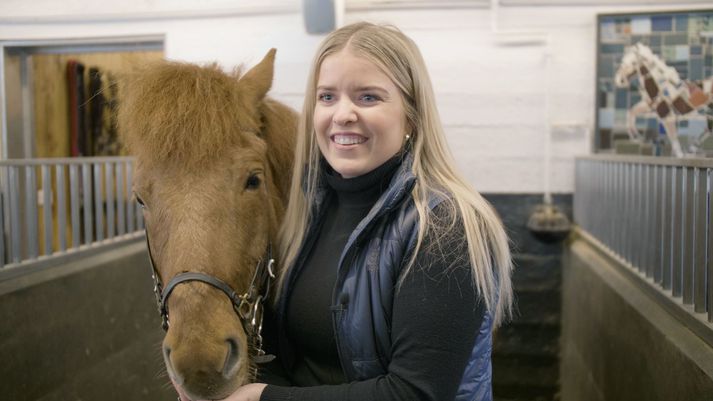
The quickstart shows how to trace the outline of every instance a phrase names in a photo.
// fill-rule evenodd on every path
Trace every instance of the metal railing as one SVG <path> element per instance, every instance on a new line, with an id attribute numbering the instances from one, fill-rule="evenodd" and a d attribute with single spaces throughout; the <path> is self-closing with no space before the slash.
<path id="1" fill-rule="evenodd" d="M 683 159 L 652 157 L 631 157 L 599 155 L 579 158 L 576 163 L 574 214 L 576 223 L 642 277 L 700 320 L 713 322 L 713 199 L 713 159 Z"/>
<path id="2" fill-rule="evenodd" d="M 0 264 L 0 271 L 39 260 L 47 259 L 113 242 L 120 242 L 140 235 L 144 229 L 142 215 L 132 197 L 133 158 L 125 157 L 89 158 L 12 159 L 0 161 Z"/>

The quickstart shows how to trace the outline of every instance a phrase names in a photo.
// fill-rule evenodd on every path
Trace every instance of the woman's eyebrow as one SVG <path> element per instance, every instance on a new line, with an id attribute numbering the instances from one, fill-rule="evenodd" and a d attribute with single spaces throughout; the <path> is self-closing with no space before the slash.
<path id="1" fill-rule="evenodd" d="M 375 86 L 371 85 L 372 86 L 365 86 L 357 87 L 356 90 L 359 91 L 372 91 L 377 90 L 375 91 L 380 91 L 388 93 L 388 91 L 384 88 L 379 86 Z"/>
<path id="2" fill-rule="evenodd" d="M 361 92 L 364 91 L 374 91 L 374 90 L 383 92 L 388 93 L 388 92 L 385 88 L 378 86 L 372 85 L 369 85 L 365 86 L 358 86 L 351 90 L 353 90 Z M 336 87 L 329 85 L 320 85 L 315 88 L 319 91 L 319 90 L 334 91 Z"/>

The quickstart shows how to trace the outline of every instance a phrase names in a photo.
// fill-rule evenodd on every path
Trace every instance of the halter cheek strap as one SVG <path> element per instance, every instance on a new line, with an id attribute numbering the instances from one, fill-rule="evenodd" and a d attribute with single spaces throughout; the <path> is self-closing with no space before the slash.
<path id="1" fill-rule="evenodd" d="M 148 232 L 146 228 L 146 239 L 154 284 L 154 288 L 158 309 L 162 319 L 162 327 L 166 332 L 170 327 L 167 301 L 171 293 L 179 284 L 191 281 L 197 281 L 205 283 L 223 292 L 230 300 L 236 313 L 239 317 L 244 329 L 250 340 L 253 361 L 258 364 L 272 361 L 276 357 L 273 355 L 266 355 L 262 347 L 263 304 L 268 298 L 268 294 L 272 281 L 275 277 L 271 246 L 268 246 L 267 257 L 258 262 L 250 284 L 245 294 L 239 295 L 225 282 L 213 276 L 198 272 L 187 272 L 178 274 L 172 278 L 164 289 L 152 255 Z M 254 377 L 257 372 L 253 372 Z"/>

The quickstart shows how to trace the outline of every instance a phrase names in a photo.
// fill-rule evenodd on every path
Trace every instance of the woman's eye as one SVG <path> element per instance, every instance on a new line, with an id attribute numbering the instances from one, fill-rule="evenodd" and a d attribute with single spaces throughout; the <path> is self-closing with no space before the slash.
<path id="1" fill-rule="evenodd" d="M 378 96 L 370 94 L 365 94 L 361 96 L 361 100 L 364 102 L 369 103 L 375 102 L 381 99 Z"/>
<path id="2" fill-rule="evenodd" d="M 260 177 L 256 174 L 251 174 L 248 178 L 245 185 L 245 189 L 249 190 L 253 190 L 258 188 L 259 187 L 261 182 Z"/>
<path id="3" fill-rule="evenodd" d="M 318 99 L 321 101 L 325 102 L 329 102 L 333 100 L 333 95 L 332 95 L 328 93 L 321 93 L 323 94 L 319 94 Z"/>

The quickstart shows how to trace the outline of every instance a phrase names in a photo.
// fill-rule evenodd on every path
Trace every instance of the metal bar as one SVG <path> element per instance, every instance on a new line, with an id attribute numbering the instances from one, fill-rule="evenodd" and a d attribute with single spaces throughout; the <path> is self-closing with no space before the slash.
<path id="1" fill-rule="evenodd" d="M 11 243 L 10 247 L 11 252 L 10 257 L 10 261 L 17 263 L 22 259 L 21 252 L 20 226 L 19 217 L 19 206 L 20 202 L 19 195 L 20 189 L 19 191 L 18 167 L 12 165 L 9 169 L 9 187 L 10 209 Z"/>
<path id="2" fill-rule="evenodd" d="M 656 220 L 655 197 L 655 166 L 649 165 L 644 165 L 646 179 L 645 202 L 646 200 L 644 215 L 646 226 L 644 231 L 645 233 L 644 259 L 646 276 L 652 279 L 654 270 L 654 256 L 656 249 L 654 245 L 655 240 Z"/>
<path id="3" fill-rule="evenodd" d="M 637 164 L 627 164 L 627 184 L 628 200 L 627 204 L 628 224 L 627 261 L 636 269 L 637 269 L 635 253 L 636 243 L 638 233 L 637 220 L 638 220 L 636 203 L 638 191 L 637 190 L 638 182 L 636 174 L 637 174 Z"/>
<path id="4" fill-rule="evenodd" d="M 606 210 L 602 208 L 594 208 L 595 215 L 593 216 L 597 225 L 597 236 L 603 243 L 607 243 L 605 234 L 607 223 L 605 216 Z M 598 161 L 597 166 L 597 175 L 598 187 L 596 196 L 600 198 L 605 196 L 606 190 L 606 164 Z"/>
<path id="5" fill-rule="evenodd" d="M 7 196 L 8 192 L 6 190 L 7 186 L 6 173 L 7 167 L 3 168 L 0 168 L 0 229 L 0 269 L 6 264 L 6 251 L 5 247 L 6 235 L 6 227 L 5 225 L 6 221 L 5 217 L 8 213 L 6 209 L 7 205 Z"/>
<path id="6" fill-rule="evenodd" d="M 39 255 L 38 220 L 37 186 L 36 179 L 36 172 L 34 166 L 28 166 L 25 168 L 26 188 L 26 203 L 25 207 L 27 230 L 27 248 L 28 258 L 33 259 L 37 258 Z"/>
<path id="7" fill-rule="evenodd" d="M 127 193 L 130 194 L 127 198 L 127 229 L 129 233 L 134 232 L 136 220 L 135 219 L 135 203 L 133 197 L 132 191 L 133 181 L 133 165 L 130 163 L 126 163 L 127 173 Z"/>
<path id="8" fill-rule="evenodd" d="M 624 196 L 623 190 L 623 164 L 617 163 L 615 167 L 615 186 L 614 190 L 615 194 L 616 204 L 614 211 L 616 224 L 618 228 L 615 232 L 615 253 L 622 257 L 623 243 L 623 235 L 624 237 L 623 228 L 623 210 L 624 204 L 623 200 Z"/>
<path id="9" fill-rule="evenodd" d="M 117 225 L 118 235 L 124 235 L 126 232 L 125 209 L 126 209 L 125 193 L 125 182 L 124 177 L 125 163 L 116 163 L 116 181 L 117 195 L 116 199 L 117 215 Z"/>
<path id="10" fill-rule="evenodd" d="M 59 250 L 63 252 L 67 250 L 67 227 L 66 218 L 67 214 L 66 203 L 65 182 L 64 165 L 56 165 L 55 168 L 56 192 L 57 204 L 57 213 Z"/>
<path id="11" fill-rule="evenodd" d="M 708 194 L 707 187 L 707 174 L 705 169 L 696 169 L 695 180 L 695 209 L 693 218 L 694 224 L 694 246 L 692 266 L 694 269 L 693 274 L 694 286 L 693 290 L 694 294 L 693 297 L 694 311 L 698 313 L 706 312 L 706 236 L 707 226 L 711 223 L 707 220 L 707 198 Z"/>
<path id="12" fill-rule="evenodd" d="M 630 164 L 647 164 L 677 167 L 713 168 L 713 159 L 707 158 L 682 158 L 672 157 L 650 156 L 624 155 L 609 155 L 600 153 L 595 155 L 585 156 L 578 156 L 578 159 L 584 160 L 605 161 L 612 161 L 617 163 Z"/>
<path id="13" fill-rule="evenodd" d="M 78 162 L 77 158 L 34 158 L 30 159 L 10 159 L 0 160 L 0 166 L 28 166 L 33 165 L 37 166 L 48 165 L 62 165 L 75 164 Z M 82 157 L 80 162 L 91 164 L 99 163 L 122 162 L 131 162 L 135 159 L 132 157 Z"/>
<path id="14" fill-rule="evenodd" d="M 599 190 L 599 185 L 598 174 L 600 167 L 600 162 L 589 162 L 588 184 L 587 188 L 588 192 L 588 200 L 587 212 L 588 226 L 590 226 L 592 230 L 598 234 L 599 230 L 599 225 L 597 220 L 598 212 L 595 208 L 591 207 L 591 198 L 596 197 Z"/>
<path id="15" fill-rule="evenodd" d="M 713 221 L 713 169 L 707 169 L 708 183 L 708 199 L 707 230 L 707 299 L 708 321 L 713 323 Z"/>
<path id="16" fill-rule="evenodd" d="M 634 185 L 632 185 L 633 193 L 633 208 L 632 212 L 634 217 L 634 221 L 632 235 L 632 256 L 633 264 L 639 272 L 643 272 L 644 266 L 642 263 L 642 252 L 643 236 L 644 232 L 642 215 L 643 211 L 643 198 L 642 200 L 644 178 L 643 180 L 643 165 L 639 164 L 633 165 L 634 171 L 633 177 L 634 181 Z"/>
<path id="17" fill-rule="evenodd" d="M 82 166 L 82 191 L 83 199 L 82 203 L 84 219 L 83 218 L 84 230 L 84 244 L 91 244 L 93 241 L 92 192 L 92 170 L 89 163 L 84 163 Z"/>
<path id="18" fill-rule="evenodd" d="M 43 202 L 42 204 L 43 208 L 44 238 L 44 255 L 51 255 L 53 251 L 53 225 L 54 227 L 52 216 L 52 197 L 51 178 L 50 165 L 42 165 L 41 167 Z"/>
<path id="19" fill-rule="evenodd" d="M 616 207 L 615 194 L 615 164 L 611 162 L 607 162 L 608 168 L 608 198 L 606 201 L 608 227 L 609 229 L 608 235 L 609 239 L 609 245 L 610 249 L 614 249 L 614 241 L 616 229 L 615 224 L 616 221 L 613 217 L 614 212 Z"/>
<path id="20" fill-rule="evenodd" d="M 632 255 L 631 255 L 633 231 L 632 226 L 633 207 L 632 206 L 632 164 L 624 164 L 624 181 L 625 203 L 624 211 L 625 213 L 625 238 L 624 258 L 628 263 L 632 263 Z"/>
<path id="21" fill-rule="evenodd" d="M 618 220 L 618 209 L 619 205 L 618 198 L 619 193 L 617 192 L 618 186 L 618 164 L 613 162 L 612 162 L 612 199 L 611 204 L 612 206 L 610 216 L 613 225 L 617 224 L 621 221 Z M 618 240 L 619 230 L 612 230 L 612 244 L 611 248 L 614 253 L 618 253 Z"/>
<path id="22" fill-rule="evenodd" d="M 107 229 L 106 238 L 110 239 L 115 236 L 115 216 L 114 177 L 114 167 L 112 163 L 104 163 L 105 179 L 105 205 L 107 213 L 106 220 L 107 218 Z"/>
<path id="23" fill-rule="evenodd" d="M 652 241 L 654 258 L 653 261 L 653 271 L 654 283 L 662 284 L 663 270 L 662 266 L 663 262 L 664 235 L 663 230 L 665 209 L 664 208 L 664 166 L 654 166 L 654 184 L 653 188 L 655 199 L 654 207 L 655 219 L 654 241 Z"/>
<path id="24" fill-rule="evenodd" d="M 79 212 L 80 208 L 79 191 L 79 166 L 76 164 L 69 165 L 70 189 L 70 206 L 72 237 L 72 247 L 77 249 L 80 245 L 80 217 Z"/>
<path id="25" fill-rule="evenodd" d="M 682 296 L 684 304 L 689 305 L 693 303 L 693 280 L 694 268 L 693 264 L 694 226 L 693 214 L 695 205 L 694 188 L 695 181 L 693 168 L 683 168 L 684 176 L 683 205 L 683 211 L 682 244 L 681 248 L 682 256 Z"/>
<path id="26" fill-rule="evenodd" d="M 103 207 L 102 178 L 101 164 L 94 164 L 93 174 L 94 182 L 94 200 L 95 222 L 95 229 L 96 241 L 102 241 L 104 238 Z"/>
<path id="27" fill-rule="evenodd" d="M 673 264 L 673 229 L 674 207 L 675 168 L 666 166 L 663 171 L 665 176 L 664 193 L 664 208 L 663 215 L 664 219 L 663 230 L 663 253 L 662 272 L 663 276 L 662 283 L 663 290 L 671 290 L 672 286 Z"/>
<path id="28" fill-rule="evenodd" d="M 673 250 L 672 248 L 673 261 L 672 295 L 679 298 L 682 294 L 682 264 L 683 228 L 683 203 L 684 199 L 683 195 L 684 189 L 684 171 L 682 167 L 675 167 L 675 189 L 673 229 Z"/>

